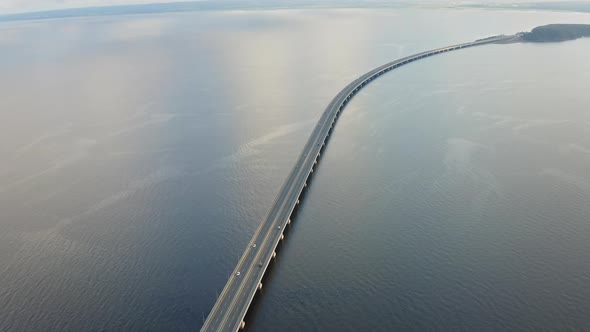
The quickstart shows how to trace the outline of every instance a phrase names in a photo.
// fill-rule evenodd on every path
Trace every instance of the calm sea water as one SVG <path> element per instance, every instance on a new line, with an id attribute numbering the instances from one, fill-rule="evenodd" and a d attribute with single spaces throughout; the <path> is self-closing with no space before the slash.
<path id="1" fill-rule="evenodd" d="M 400 10 L 324 10 L 216 12 L 69 19 L 0 23 L 0 331 L 198 330 L 243 250 L 267 210 L 321 112 L 335 94 L 352 79 L 378 65 L 408 54 L 500 33 L 511 33 L 547 23 L 588 22 L 589 15 L 560 13 L 406 9 Z M 491 45 L 442 55 L 408 65 L 377 80 L 355 97 L 341 117 L 298 215 L 247 321 L 248 328 L 255 331 L 354 330 L 580 330 L 590 326 L 590 141 L 587 84 L 590 78 L 590 39 L 558 44 Z"/>

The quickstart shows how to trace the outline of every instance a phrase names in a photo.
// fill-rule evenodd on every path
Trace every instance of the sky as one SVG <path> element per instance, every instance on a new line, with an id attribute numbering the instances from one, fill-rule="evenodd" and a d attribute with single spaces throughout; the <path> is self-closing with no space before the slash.
<path id="1" fill-rule="evenodd" d="M 156 3 L 186 2 L 205 1 L 220 1 L 218 0 L 0 0 L 0 14 L 7 14 L 40 11 L 57 9 L 102 6 L 137 4 Z M 521 3 L 534 2 L 558 2 L 561 0 L 414 0 L 417 2 L 426 3 L 451 4 L 472 3 L 508 3 L 517 2 Z M 412 2 L 413 0 L 391 0 L 391 2 Z M 371 0 L 358 0 L 358 2 L 371 2 Z M 275 0 L 278 2 L 288 2 L 288 0 Z M 356 2 L 349 0 L 342 0 L 346 2 Z"/>
<path id="2" fill-rule="evenodd" d="M 103 0 L 0 0 L 0 14 L 16 13 L 25 12 L 70 8 L 100 6 L 123 5 L 135 4 L 156 3 L 184 2 L 182 0 Z"/>

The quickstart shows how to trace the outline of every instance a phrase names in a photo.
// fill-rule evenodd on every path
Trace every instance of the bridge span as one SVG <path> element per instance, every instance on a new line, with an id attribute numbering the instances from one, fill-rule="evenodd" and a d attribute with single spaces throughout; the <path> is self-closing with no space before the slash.
<path id="1" fill-rule="evenodd" d="M 300 202 L 300 197 L 315 167 L 335 124 L 337 119 L 348 102 L 358 91 L 378 77 L 394 69 L 414 61 L 442 53 L 485 44 L 509 41 L 514 36 L 500 36 L 477 41 L 440 48 L 416 54 L 399 59 L 376 68 L 358 78 L 346 86 L 329 104 L 318 121 L 295 164 L 281 188 L 269 212 L 256 231 L 208 316 L 202 327 L 201 332 L 218 331 L 237 331 L 245 327 L 244 318 L 257 291 L 262 288 L 262 280 L 272 259 L 276 256 L 276 248 L 278 244 L 284 237 L 285 228 L 291 223 L 291 216 L 295 208 Z"/>

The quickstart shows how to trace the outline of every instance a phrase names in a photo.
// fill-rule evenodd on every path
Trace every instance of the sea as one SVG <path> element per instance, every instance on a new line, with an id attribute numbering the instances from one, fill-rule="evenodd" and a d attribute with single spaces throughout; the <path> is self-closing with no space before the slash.
<path id="1" fill-rule="evenodd" d="M 0 22 L 0 331 L 198 331 L 329 101 L 352 80 L 379 65 L 413 53 L 499 34 L 511 34 L 548 23 L 589 23 L 590 14 L 564 12 L 407 7 L 393 8 L 238 10 L 86 17 Z M 590 38 L 559 43 L 487 45 L 442 54 L 408 64 L 373 81 L 351 100 L 340 117 L 298 211 L 246 319 L 247 331 L 584 331 L 590 327 L 590 53 Z"/>

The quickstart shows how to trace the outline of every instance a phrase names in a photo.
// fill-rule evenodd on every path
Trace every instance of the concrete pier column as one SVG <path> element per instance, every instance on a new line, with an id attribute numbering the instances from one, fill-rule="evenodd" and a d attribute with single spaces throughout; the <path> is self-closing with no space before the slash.
<path id="1" fill-rule="evenodd" d="M 258 290 L 261 290 L 262 288 L 262 283 L 259 283 L 258 286 Z"/>
<path id="2" fill-rule="evenodd" d="M 245 321 L 241 321 L 239 328 L 241 329 L 241 330 L 245 328 Z"/>
<path id="3" fill-rule="evenodd" d="M 272 256 L 272 258 L 276 258 L 276 253 L 277 252 L 273 251 Z"/>

